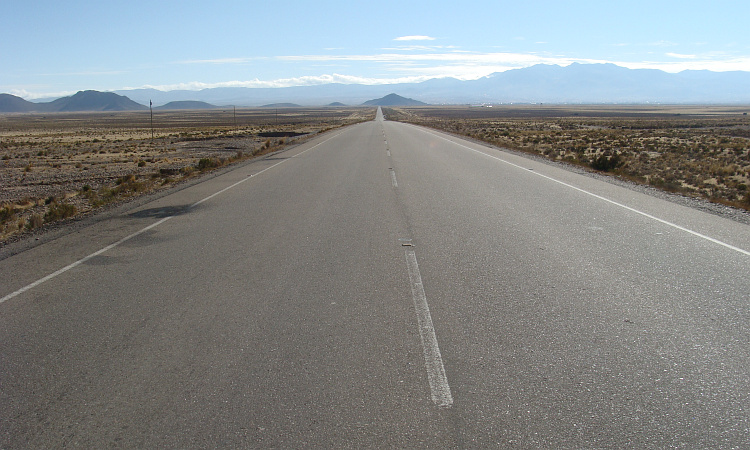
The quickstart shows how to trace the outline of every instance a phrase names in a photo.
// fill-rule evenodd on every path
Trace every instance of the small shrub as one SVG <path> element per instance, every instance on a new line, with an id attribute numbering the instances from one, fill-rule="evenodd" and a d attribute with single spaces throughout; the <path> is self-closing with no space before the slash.
<path id="1" fill-rule="evenodd" d="M 25 225 L 28 230 L 32 230 L 36 228 L 40 227 L 43 225 L 44 221 L 42 216 L 38 214 L 33 214 L 26 223 Z"/>
<path id="2" fill-rule="evenodd" d="M 198 170 L 203 171 L 208 170 L 212 168 L 214 168 L 218 166 L 218 162 L 216 160 L 209 158 L 201 158 L 198 163 L 196 167 Z"/>
<path id="3" fill-rule="evenodd" d="M 5 222 L 13 220 L 17 211 L 13 206 L 9 205 L 4 205 L 0 210 L 0 223 L 5 223 Z"/>
<path id="4" fill-rule="evenodd" d="M 621 165 L 621 160 L 619 155 L 617 154 L 609 156 L 609 155 L 602 154 L 592 160 L 590 164 L 591 168 L 601 171 L 607 172 L 615 169 Z"/>
<path id="5" fill-rule="evenodd" d="M 54 202 L 50 206 L 48 210 L 45 214 L 43 219 L 45 223 L 52 222 L 70 217 L 76 215 L 76 207 L 73 205 Z"/>
<path id="6" fill-rule="evenodd" d="M 130 175 L 118 178 L 116 181 L 116 185 L 120 186 L 121 185 L 134 182 L 136 178 L 135 179 L 135 175 L 131 174 Z"/>

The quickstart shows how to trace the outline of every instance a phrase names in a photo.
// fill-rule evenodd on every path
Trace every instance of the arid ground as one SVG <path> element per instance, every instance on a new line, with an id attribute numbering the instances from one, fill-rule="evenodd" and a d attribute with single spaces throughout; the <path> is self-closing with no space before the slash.
<path id="1" fill-rule="evenodd" d="M 470 107 L 421 107 L 393 108 L 383 111 L 388 118 L 431 127 L 483 141 L 497 146 L 544 156 L 552 160 L 565 162 L 680 194 L 698 197 L 740 208 L 750 209 L 750 118 L 747 114 L 749 107 L 690 106 L 588 106 L 495 105 Z"/>
<path id="2" fill-rule="evenodd" d="M 258 108 L 254 109 L 155 112 L 152 129 L 149 112 L 28 114 L 0 114 L 0 243 L 58 220 L 89 213 L 97 208 L 170 186 L 221 166 L 272 151 L 325 130 L 374 118 L 373 108 Z M 492 107 L 451 106 L 383 108 L 387 118 L 423 125 L 480 140 L 497 146 L 534 154 L 688 196 L 698 197 L 739 208 L 750 209 L 750 107 L 666 106 L 594 106 L 496 105 Z"/>
<path id="3" fill-rule="evenodd" d="M 333 128 L 375 118 L 373 108 L 329 108 L 268 108 L 154 112 L 152 129 L 150 112 L 23 114 L 0 115 L 0 243 L 49 223 L 88 213 L 97 208 L 170 186 L 218 167 L 282 148 L 301 139 Z"/>

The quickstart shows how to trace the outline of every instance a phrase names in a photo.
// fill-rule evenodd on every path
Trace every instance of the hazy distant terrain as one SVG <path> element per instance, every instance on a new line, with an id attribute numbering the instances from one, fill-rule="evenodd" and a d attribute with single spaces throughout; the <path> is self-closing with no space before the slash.
<path id="1" fill-rule="evenodd" d="M 110 111 L 146 109 L 150 102 L 159 107 L 178 102 L 200 102 L 221 106 L 268 106 L 299 105 L 310 106 L 333 105 L 358 105 L 395 93 L 402 97 L 429 104 L 498 104 L 521 103 L 590 104 L 750 104 L 750 72 L 685 71 L 676 73 L 644 69 L 633 70 L 610 64 L 574 64 L 568 66 L 542 65 L 496 73 L 476 80 L 463 81 L 451 78 L 434 79 L 418 83 L 375 85 L 345 84 L 329 84 L 280 88 L 216 88 L 197 91 L 187 90 L 162 91 L 154 89 L 121 90 L 107 93 L 92 91 L 83 91 L 72 96 L 37 104 L 5 93 L 0 96 L 0 112 Z"/>
<path id="2" fill-rule="evenodd" d="M 205 102 L 197 101 L 173 101 L 161 106 L 154 108 L 158 110 L 192 110 L 209 109 L 218 108 L 217 106 Z"/>
<path id="3" fill-rule="evenodd" d="M 159 104 L 177 100 L 198 100 L 220 105 L 237 105 L 256 106 L 275 103 L 292 102 L 303 105 L 327 105 L 335 102 L 356 105 L 394 93 L 429 104 L 505 103 L 666 103 L 691 104 L 750 103 L 750 72 L 683 71 L 675 74 L 657 70 L 638 69 L 633 70 L 610 64 L 572 64 L 566 67 L 542 64 L 526 68 L 497 73 L 475 80 L 463 81 L 451 78 L 434 79 L 418 83 L 380 85 L 334 84 L 280 88 L 217 88 L 198 91 L 172 91 L 166 92 L 150 89 L 115 91 L 140 103 L 147 104 L 150 99 Z"/>

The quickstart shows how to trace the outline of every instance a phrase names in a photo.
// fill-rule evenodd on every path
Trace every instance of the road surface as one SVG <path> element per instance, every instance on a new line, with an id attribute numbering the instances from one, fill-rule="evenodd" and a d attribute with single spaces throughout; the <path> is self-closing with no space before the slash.
<path id="1" fill-rule="evenodd" d="M 118 447 L 177 448 L 211 447 L 596 448 L 650 447 L 731 448 L 750 444 L 750 227 L 560 168 L 423 128 L 386 121 L 378 114 L 377 120 L 326 133 L 297 146 L 250 163 L 0 261 L 0 448 Z"/>

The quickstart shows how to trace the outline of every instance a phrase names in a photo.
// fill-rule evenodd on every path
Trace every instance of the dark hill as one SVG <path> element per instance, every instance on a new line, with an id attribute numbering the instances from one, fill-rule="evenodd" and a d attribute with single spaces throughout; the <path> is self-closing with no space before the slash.
<path id="1" fill-rule="evenodd" d="M 347 106 L 343 103 L 339 102 L 334 102 L 329 104 L 326 106 L 334 107 L 338 107 Z"/>
<path id="2" fill-rule="evenodd" d="M 368 106 L 423 106 L 428 104 L 412 99 L 403 97 L 393 93 L 383 97 L 379 99 L 375 99 L 364 102 L 363 105 Z"/>
<path id="3" fill-rule="evenodd" d="M 117 111 L 140 110 L 148 109 L 148 107 L 137 103 L 124 96 L 109 92 L 90 91 L 80 91 L 73 96 L 61 98 L 49 103 L 44 103 L 38 104 L 39 110 L 43 110 L 52 112 L 95 111 Z"/>
<path id="4" fill-rule="evenodd" d="M 7 94 L 0 94 L 0 112 L 26 112 L 33 111 L 37 105 L 22 98 L 13 95 Z"/>
<path id="5" fill-rule="evenodd" d="M 189 110 L 210 109 L 219 108 L 216 106 L 205 102 L 199 101 L 173 101 L 164 105 L 154 108 L 158 110 Z"/>

